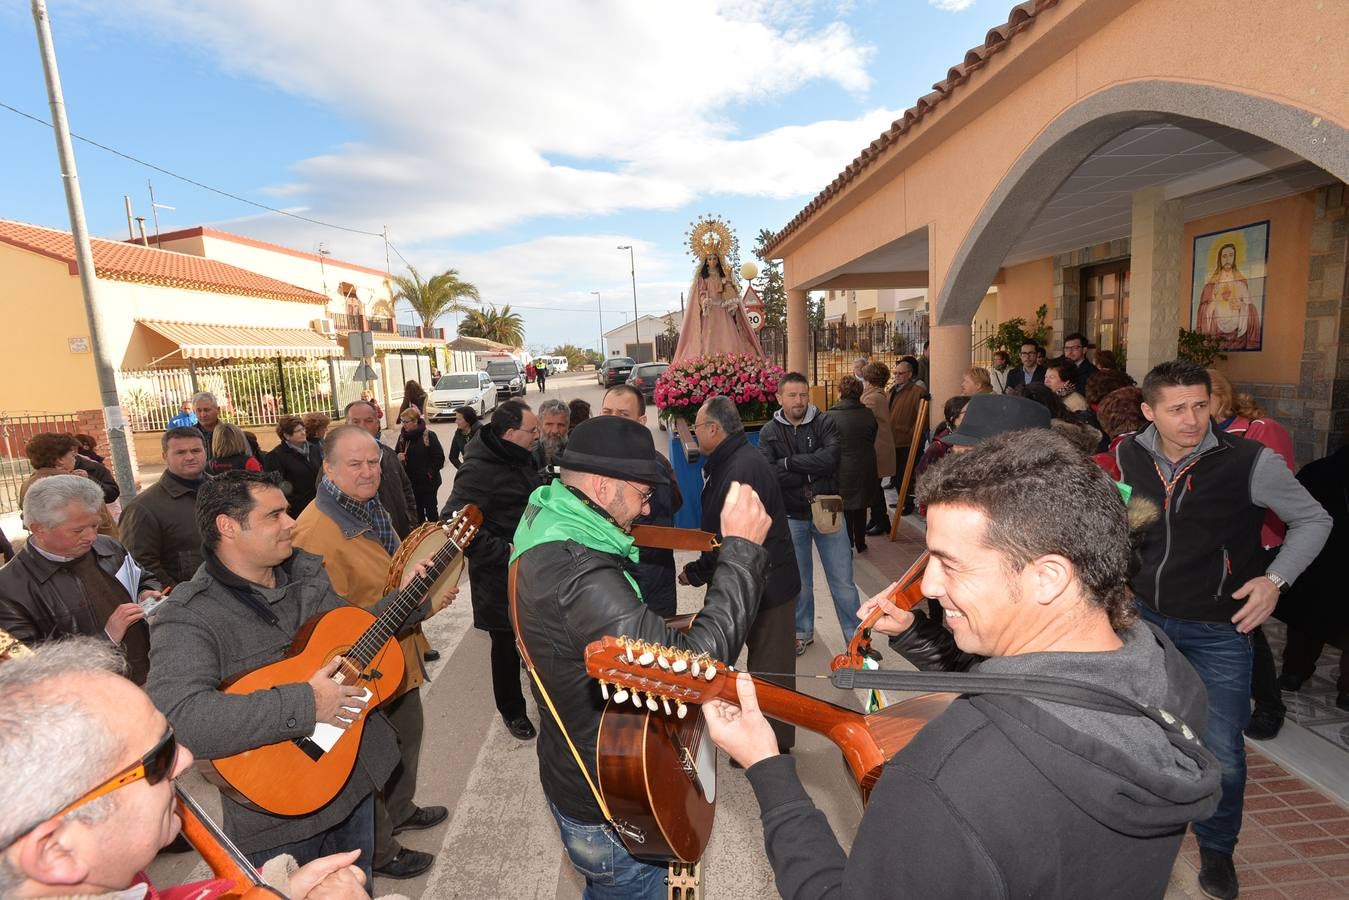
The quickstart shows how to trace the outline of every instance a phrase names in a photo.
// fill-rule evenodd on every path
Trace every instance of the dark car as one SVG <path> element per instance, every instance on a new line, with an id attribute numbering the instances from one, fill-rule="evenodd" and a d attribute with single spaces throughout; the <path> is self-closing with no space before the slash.
<path id="1" fill-rule="evenodd" d="M 632 358 L 624 357 L 613 357 L 604 361 L 597 371 L 597 380 L 600 385 L 607 388 L 617 384 L 624 383 L 628 378 L 636 362 Z"/>
<path id="2" fill-rule="evenodd" d="M 508 399 L 517 396 L 523 396 L 526 392 L 525 372 L 518 362 L 514 360 L 489 360 L 485 370 L 496 387 L 498 398 L 504 397 Z"/>
<path id="3" fill-rule="evenodd" d="M 654 392 L 657 380 L 669 367 L 669 363 L 663 362 L 637 363 L 632 369 L 627 381 L 628 384 L 638 389 L 642 393 L 646 403 L 650 404 L 654 402 Z"/>

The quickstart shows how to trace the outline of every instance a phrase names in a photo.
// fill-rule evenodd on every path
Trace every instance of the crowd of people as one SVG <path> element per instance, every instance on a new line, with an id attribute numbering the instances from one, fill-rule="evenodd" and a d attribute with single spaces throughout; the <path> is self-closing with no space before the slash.
<path id="1" fill-rule="evenodd" d="M 171 780 L 190 765 L 352 724 L 364 692 L 333 678 L 337 659 L 303 680 L 240 696 L 221 689 L 233 676 L 281 658 L 310 617 L 351 603 L 379 614 L 399 598 L 384 589 L 396 554 L 417 525 L 477 507 L 483 524 L 466 551 L 474 626 L 488 634 L 493 697 L 504 728 L 521 742 L 537 738 L 540 778 L 567 855 L 594 897 L 666 897 L 665 865 L 629 853 L 598 790 L 595 751 L 606 697 L 585 671 L 586 644 L 618 633 L 731 663 L 747 649 L 747 668 L 786 688 L 815 637 L 814 558 L 818 556 L 844 641 L 874 609 L 893 650 L 960 698 L 885 768 L 848 855 L 794 774 L 795 727 L 760 713 L 754 683 L 741 675 L 738 702 L 705 705 L 707 733 L 745 770 L 761 807 L 768 855 L 782 894 L 1074 896 L 1162 894 L 1186 828 L 1198 836 L 1206 894 L 1234 898 L 1245 759 L 1241 736 L 1270 737 L 1284 718 L 1281 694 L 1310 678 L 1324 642 L 1345 646 L 1345 619 L 1328 612 L 1331 557 L 1346 541 L 1349 449 L 1294 472 L 1290 435 L 1217 372 L 1180 360 L 1156 366 L 1139 385 L 1072 333 L 1058 358 L 1023 344 L 1020 367 L 970 368 L 931 435 L 917 413 L 929 393 L 919 359 L 859 360 L 826 409 L 813 404 L 807 377 L 788 372 L 778 384 L 779 409 L 752 443 L 731 397 L 709 397 L 690 424 L 704 461 L 700 527 L 716 539 L 680 568 L 670 547 L 635 545 L 633 525 L 670 525 L 686 499 L 651 435 L 643 393 L 625 384 L 608 389 L 595 416 L 585 401 L 501 402 L 487 418 L 459 408 L 448 452 L 425 421 L 426 392 L 409 382 L 391 447 L 373 399 L 349 403 L 338 424 L 321 414 L 279 417 L 276 448 L 263 453 L 253 433 L 221 420 L 215 397 L 201 393 L 161 437 L 163 477 L 118 509 L 117 484 L 82 435 L 38 434 L 27 444 L 34 471 L 22 494 L 27 541 L 0 571 L 0 629 L 37 649 L 31 658 L 0 663 L 0 895 L 42 894 L 55 885 L 125 890 L 175 834 Z M 397 835 L 443 823 L 449 810 L 414 803 L 421 766 L 423 662 L 436 657 L 420 625 L 454 599 L 456 586 L 422 600 L 396 634 L 407 665 L 396 690 L 366 716 L 353 771 L 332 801 L 306 816 L 281 816 L 224 793 L 224 829 L 251 863 L 297 896 L 363 896 L 374 875 L 405 879 L 427 871 L 435 857 L 402 845 Z M 924 513 L 930 558 L 921 583 L 930 608 L 909 612 L 857 590 L 853 557 L 894 524 L 885 488 L 895 490 L 894 516 Z M 1290 629 L 1280 674 L 1260 627 L 1278 606 Z M 675 628 L 677 583 L 707 588 L 698 616 Z M 446 462 L 456 469 L 447 501 L 437 503 Z M 522 679 L 538 699 L 539 725 L 528 717 Z M 1341 670 L 1339 703 L 1349 709 L 1349 676 Z"/>

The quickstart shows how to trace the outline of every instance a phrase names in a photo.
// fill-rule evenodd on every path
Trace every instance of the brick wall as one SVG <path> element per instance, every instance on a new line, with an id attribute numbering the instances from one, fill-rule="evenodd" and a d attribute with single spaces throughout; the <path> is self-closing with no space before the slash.
<path id="1" fill-rule="evenodd" d="M 75 415 L 78 426 L 75 431 L 91 435 L 96 441 L 98 453 L 104 458 L 104 463 L 115 475 L 117 474 L 111 452 L 103 411 L 99 409 L 77 411 Z M 139 481 L 139 469 L 136 451 L 128 429 L 128 450 L 131 460 L 131 477 L 134 483 Z"/>

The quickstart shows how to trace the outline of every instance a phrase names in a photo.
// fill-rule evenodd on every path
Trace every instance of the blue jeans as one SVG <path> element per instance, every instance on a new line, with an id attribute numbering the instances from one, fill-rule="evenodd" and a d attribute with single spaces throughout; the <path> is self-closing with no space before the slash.
<path id="1" fill-rule="evenodd" d="M 813 555 L 811 549 L 813 542 L 819 553 L 845 642 L 851 639 L 859 624 L 857 613 L 861 600 L 854 578 L 852 559 L 852 548 L 845 528 L 830 534 L 822 534 L 810 520 L 789 519 L 788 522 L 800 575 L 801 589 L 796 608 L 796 636 L 800 641 L 814 638 Z"/>
<path id="2" fill-rule="evenodd" d="M 1139 603 L 1142 618 L 1162 629 L 1195 669 L 1206 687 L 1208 698 L 1208 724 L 1204 739 L 1206 746 L 1216 755 L 1221 767 L 1221 798 L 1216 811 L 1210 818 L 1191 826 L 1201 847 L 1229 854 L 1233 852 L 1241 826 L 1246 775 L 1246 760 L 1243 732 L 1250 719 L 1250 696 L 1253 653 L 1250 635 L 1237 632 L 1234 624 L 1195 622 L 1176 619 L 1154 612 Z"/>
<path id="3" fill-rule="evenodd" d="M 592 825 L 578 822 L 565 816 L 550 802 L 550 810 L 559 827 L 564 848 L 574 868 L 585 877 L 587 886 L 583 894 L 584 900 L 665 900 L 668 894 L 666 883 L 668 868 L 664 863 L 648 862 L 632 857 L 607 824 Z"/>
<path id="4" fill-rule="evenodd" d="M 299 865 L 304 865 L 316 859 L 333 854 L 358 849 L 362 852 L 354 863 L 365 872 L 367 889 L 373 886 L 372 860 L 374 851 L 374 813 L 373 794 L 360 801 L 347 818 L 331 828 L 303 840 L 246 855 L 249 862 L 259 869 L 267 861 L 283 853 L 291 855 Z"/>

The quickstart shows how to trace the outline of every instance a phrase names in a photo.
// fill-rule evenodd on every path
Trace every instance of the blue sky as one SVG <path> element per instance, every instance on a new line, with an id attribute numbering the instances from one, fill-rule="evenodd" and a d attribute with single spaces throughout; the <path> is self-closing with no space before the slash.
<path id="1" fill-rule="evenodd" d="M 406 3 L 167 0 L 48 0 L 72 131 L 225 191 L 361 231 L 388 229 L 395 245 L 424 273 L 455 267 L 497 305 L 509 303 L 526 317 L 526 345 L 595 344 L 595 291 L 601 291 L 608 328 L 633 309 L 627 257 L 617 244 L 636 246 L 638 311 L 655 315 L 677 308 L 692 272 L 683 234 L 700 213 L 718 213 L 734 225 L 747 258 L 758 230 L 781 228 L 859 152 L 1008 14 L 1009 0 L 750 0 L 659 2 L 652 0 L 522 0 L 488 3 Z M 383 267 L 383 241 L 256 210 L 76 142 L 87 217 L 94 235 L 125 237 L 123 194 L 131 194 L 138 215 L 150 215 L 146 181 L 153 178 L 163 231 L 204 224 L 310 251 L 322 239 L 336 257 Z M 68 228 L 62 189 L 50 130 L 0 108 L 1 217 Z M 0 102 L 47 119 L 49 111 L 28 3 L 0 4 Z"/>

